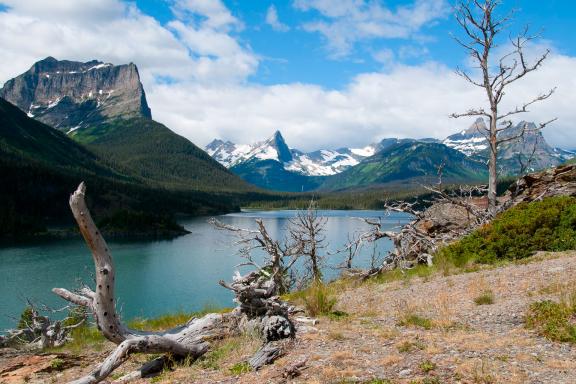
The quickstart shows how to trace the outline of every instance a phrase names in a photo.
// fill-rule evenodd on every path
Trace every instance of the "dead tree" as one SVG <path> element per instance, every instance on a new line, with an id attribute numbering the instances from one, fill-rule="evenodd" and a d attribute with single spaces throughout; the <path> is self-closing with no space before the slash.
<path id="1" fill-rule="evenodd" d="M 355 243 L 347 246 L 360 247 L 367 243 L 372 243 L 384 238 L 390 239 L 393 243 L 393 248 L 380 266 L 368 270 L 360 275 L 365 278 L 375 275 L 384 271 L 398 268 L 402 270 L 411 268 L 417 264 L 433 265 L 433 256 L 439 248 L 470 233 L 475 229 L 491 220 L 493 215 L 474 199 L 486 193 L 486 188 L 482 186 L 462 186 L 449 190 L 444 190 L 440 184 L 436 186 L 422 186 L 432 194 L 432 199 L 426 202 L 431 206 L 427 209 L 418 209 L 417 203 L 399 202 L 393 203 L 385 202 L 385 213 L 400 212 L 412 215 L 412 220 L 398 230 L 384 231 L 381 220 L 363 219 L 364 222 L 372 226 L 371 230 L 363 233 L 356 238 Z M 452 212 L 457 212 L 461 217 L 460 222 L 456 222 L 450 217 Z M 444 211 L 443 215 L 448 219 L 438 219 L 438 211 Z"/>
<path id="2" fill-rule="evenodd" d="M 511 119 L 516 115 L 529 112 L 529 107 L 538 102 L 548 99 L 554 93 L 555 88 L 541 94 L 509 111 L 501 112 L 500 105 L 510 85 L 522 79 L 530 73 L 538 69 L 549 55 L 549 50 L 532 62 L 528 61 L 525 52 L 526 45 L 538 37 L 534 35 L 530 35 L 527 26 L 519 36 L 509 39 L 512 46 L 511 51 L 494 60 L 492 55 L 495 49 L 500 42 L 500 37 L 507 28 L 513 14 L 501 17 L 494 14 L 501 4 L 501 0 L 458 0 L 456 7 L 455 15 L 457 21 L 464 33 L 465 38 L 455 37 L 455 39 L 469 54 L 481 73 L 479 78 L 461 69 L 457 69 L 456 73 L 470 83 L 483 89 L 487 96 L 489 104 L 488 109 L 482 107 L 469 110 L 463 113 L 455 113 L 450 116 L 456 118 L 468 116 L 487 118 L 489 122 L 489 128 L 481 132 L 487 139 L 490 151 L 488 164 L 489 176 L 488 195 L 489 209 L 494 215 L 497 204 L 496 192 L 497 182 L 497 166 L 498 148 L 500 144 L 522 138 L 528 131 L 539 131 L 556 119 L 543 123 L 535 128 L 531 129 L 524 125 L 520 132 L 510 135 L 501 134 L 511 128 L 513 124 Z"/>
<path id="3" fill-rule="evenodd" d="M 265 276 L 274 281 L 274 294 L 280 294 L 288 292 L 292 287 L 295 280 L 299 280 L 301 286 L 313 279 L 321 282 L 322 276 L 321 267 L 325 256 L 321 251 L 326 247 L 324 231 L 327 219 L 318 215 L 314 202 L 311 202 L 307 210 L 298 212 L 296 216 L 290 219 L 287 227 L 288 237 L 283 241 L 272 238 L 261 219 L 256 219 L 257 229 L 240 228 L 223 223 L 215 219 L 209 221 L 214 227 L 220 230 L 225 230 L 235 235 L 234 245 L 238 248 L 238 252 L 246 261 L 239 266 L 249 265 L 256 267 L 261 275 Z M 264 255 L 264 262 L 256 263 L 254 255 L 254 251 L 261 251 Z M 292 268 L 299 260 L 303 260 L 304 268 L 298 273 Z"/>
<path id="4" fill-rule="evenodd" d="M 256 267 L 261 274 L 267 276 L 275 282 L 273 294 L 283 294 L 289 291 L 291 284 L 290 279 L 291 269 L 297 259 L 298 253 L 298 249 L 287 241 L 281 241 L 272 237 L 261 219 L 256 219 L 257 230 L 241 228 L 226 224 L 213 218 L 208 221 L 217 229 L 227 231 L 235 235 L 236 239 L 234 246 L 238 247 L 238 252 L 246 261 L 239 266 L 251 266 Z M 264 255 L 264 262 L 258 263 L 254 260 L 254 252 L 260 250 Z"/>
<path id="5" fill-rule="evenodd" d="M 228 287 L 238 294 L 238 301 L 243 302 L 245 298 L 252 299 L 251 294 L 256 294 L 258 299 L 253 305 L 262 306 L 267 310 L 247 312 L 240 306 L 230 313 L 222 314 L 209 314 L 199 318 L 192 318 L 185 324 L 165 332 L 145 332 L 129 329 L 121 320 L 116 310 L 115 287 L 115 271 L 112 257 L 107 244 L 92 219 L 85 202 L 85 186 L 82 182 L 70 199 L 70 206 L 83 237 L 92 253 L 96 275 L 96 285 L 95 290 L 85 287 L 81 292 L 75 293 L 62 288 L 54 288 L 53 292 L 74 304 L 88 308 L 95 320 L 97 327 L 108 340 L 117 344 L 117 348 L 98 366 L 88 375 L 73 382 L 76 383 L 97 383 L 103 380 L 128 359 L 132 353 L 169 353 L 177 357 L 198 358 L 208 351 L 211 341 L 241 332 L 245 317 L 249 318 L 255 324 L 255 318 L 264 313 L 259 323 L 265 333 L 264 342 L 273 341 L 277 338 L 268 340 L 267 335 L 272 333 L 276 335 L 293 335 L 293 327 L 289 327 L 292 333 L 285 331 L 287 323 L 291 324 L 286 312 L 279 309 L 282 305 L 277 298 L 260 291 L 265 287 L 266 282 L 261 279 L 253 279 L 252 277 L 238 278 Z M 269 330 L 274 328 L 274 324 L 278 325 L 275 333 Z M 277 318 L 286 316 L 282 322 Z"/>
<path id="6" fill-rule="evenodd" d="M 27 310 L 30 316 L 22 316 L 20 321 L 21 325 L 20 329 L 9 330 L 6 335 L 0 336 L 0 347 L 4 347 L 22 344 L 29 348 L 37 348 L 42 349 L 62 346 L 70 339 L 69 335 L 72 330 L 84 324 L 85 317 L 74 319 L 70 316 L 60 320 L 53 321 L 47 316 L 41 315 L 39 309 L 28 299 L 28 305 Z M 61 310 L 68 310 L 67 306 Z"/>
<path id="7" fill-rule="evenodd" d="M 326 247 L 325 227 L 328 219 L 319 215 L 313 200 L 306 210 L 299 211 L 295 217 L 290 219 L 289 224 L 289 234 L 292 241 L 294 250 L 300 257 L 304 259 L 304 262 L 307 267 L 304 272 L 309 276 L 304 276 L 304 280 L 312 280 L 316 282 L 322 282 L 322 277 L 321 266 L 324 261 L 325 255 L 322 254 L 322 250 Z"/>

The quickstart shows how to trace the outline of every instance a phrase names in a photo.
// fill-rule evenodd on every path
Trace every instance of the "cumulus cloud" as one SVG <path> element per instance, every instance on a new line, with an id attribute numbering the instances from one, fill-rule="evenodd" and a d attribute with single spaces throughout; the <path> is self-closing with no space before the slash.
<path id="1" fill-rule="evenodd" d="M 328 49 L 333 58 L 341 58 L 347 56 L 358 42 L 379 38 L 407 39 L 413 37 L 424 27 L 434 21 L 447 15 L 449 10 L 449 5 L 446 0 L 415 0 L 411 5 L 398 7 L 394 10 L 386 7 L 380 1 L 362 0 L 295 0 L 294 7 L 302 11 L 316 11 L 320 16 L 317 20 L 306 23 L 302 26 L 306 31 L 320 33 L 326 40 Z"/>
<path id="2" fill-rule="evenodd" d="M 270 135 L 277 129 L 281 130 L 290 145 L 307 151 L 325 147 L 360 146 L 388 137 L 442 138 L 466 128 L 472 123 L 472 119 L 450 119 L 449 114 L 466 110 L 472 107 L 485 106 L 486 97 L 480 89 L 470 85 L 456 75 L 452 69 L 437 63 L 428 63 L 420 66 L 397 66 L 387 73 L 370 73 L 358 75 L 343 90 L 332 90 L 313 85 L 301 84 L 288 84 L 272 86 L 247 85 L 222 88 L 191 85 L 168 86 L 160 85 L 150 93 L 151 104 L 166 106 L 155 115 L 180 134 L 193 138 L 202 145 L 217 137 L 243 143 L 261 140 Z M 533 107 L 533 112 L 519 117 L 529 121 L 548 121 L 552 116 L 560 119 L 545 130 L 544 134 L 551 144 L 567 148 L 576 148 L 576 139 L 572 125 L 576 115 L 572 107 L 576 101 L 576 78 L 569 76 L 576 62 L 576 58 L 553 54 L 545 66 L 509 91 L 501 108 L 514 108 L 517 102 L 526 100 L 555 85 L 559 87 L 553 98 Z"/>
<path id="3" fill-rule="evenodd" d="M 142 13 L 133 3 L 125 3 L 119 0 L 57 0 L 50 2 L 40 2 L 29 0 L 0 0 L 0 4 L 8 6 L 8 10 L 0 13 L 0 24 L 4 27 L 0 36 L 0 54 L 4 63 L 0 68 L 0 83 L 28 69 L 32 63 L 47 56 L 53 56 L 60 59 L 85 60 L 97 59 L 114 63 L 135 62 L 140 67 L 145 86 L 150 86 L 158 79 L 177 81 L 219 82 L 242 81 L 257 69 L 259 58 L 247 47 L 242 45 L 232 36 L 233 32 L 242 28 L 242 23 L 232 15 L 220 0 L 177 0 L 172 7 L 176 18 L 164 27 L 155 19 Z"/>
<path id="4" fill-rule="evenodd" d="M 356 75 L 343 89 L 327 89 L 316 85 L 291 83 L 268 86 L 252 84 L 247 79 L 256 72 L 261 58 L 234 35 L 245 26 L 218 0 L 182 0 L 173 2 L 175 19 L 163 25 L 140 11 L 135 5 L 117 0 L 56 0 L 47 5 L 29 0 L 0 0 L 9 9 L 0 13 L 0 57 L 4 58 L 0 71 L 0 84 L 28 69 L 32 63 L 47 56 L 82 61 L 97 59 L 118 64 L 132 62 L 139 66 L 154 118 L 202 147 L 215 137 L 241 142 L 261 140 L 280 128 L 290 145 L 305 150 L 345 146 L 362 146 L 386 137 L 444 137 L 466 127 L 472 121 L 448 119 L 448 114 L 483 105 L 485 98 L 482 92 L 455 75 L 452 69 L 436 62 L 410 66 L 393 64 L 394 53 L 385 50 L 373 54 L 389 64 L 386 71 Z M 534 112 L 523 118 L 527 120 L 544 121 L 557 116 L 559 120 L 546 129 L 545 136 L 555 145 L 576 148 L 576 137 L 572 123 L 576 118 L 576 79 L 572 74 L 576 58 L 553 53 L 540 70 L 518 83 L 506 96 L 507 107 L 514 107 L 513 100 L 524 100 L 557 85 L 557 93 L 549 100 L 533 107 Z M 300 1 L 300 7 L 318 6 L 330 17 L 344 17 L 358 1 Z M 427 20 L 427 10 L 415 12 L 420 1 L 405 9 L 414 19 L 400 26 L 412 31 Z M 404 55 L 418 54 L 407 48 Z"/>
<path id="5" fill-rule="evenodd" d="M 281 32 L 285 32 L 289 30 L 290 29 L 287 25 L 282 23 L 279 19 L 277 10 L 275 6 L 271 4 L 267 10 L 267 11 L 265 19 L 266 23 L 271 26 L 274 30 Z"/>

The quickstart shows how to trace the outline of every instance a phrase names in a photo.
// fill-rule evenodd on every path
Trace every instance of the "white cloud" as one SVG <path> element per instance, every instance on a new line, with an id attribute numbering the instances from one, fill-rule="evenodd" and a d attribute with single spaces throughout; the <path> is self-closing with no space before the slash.
<path id="1" fill-rule="evenodd" d="M 145 87 L 152 85 L 157 77 L 168 78 L 178 81 L 218 82 L 222 83 L 242 81 L 256 70 L 259 59 L 249 48 L 240 44 L 230 33 L 243 27 L 242 23 L 234 17 L 219 0 L 198 0 L 178 1 L 174 3 L 175 20 L 163 27 L 157 20 L 140 12 L 133 3 L 125 3 L 118 0 L 56 0 L 48 3 L 29 0 L 0 0 L 0 4 L 8 5 L 9 9 L 0 13 L 0 24 L 3 28 L 0 37 L 0 55 L 4 63 L 0 68 L 0 83 L 28 69 L 34 62 L 47 56 L 80 61 L 95 59 L 117 63 L 134 62 L 140 67 Z"/>
<path id="2" fill-rule="evenodd" d="M 277 11 L 276 7 L 274 5 L 270 5 L 267 11 L 265 19 L 266 23 L 271 26 L 274 30 L 281 32 L 285 32 L 289 30 L 290 29 L 287 25 L 280 22 Z"/>
<path id="3" fill-rule="evenodd" d="M 272 86 L 238 85 L 231 87 L 210 87 L 194 85 L 158 86 L 149 93 L 151 104 L 164 106 L 155 116 L 178 132 L 202 145 L 217 137 L 243 143 L 260 140 L 270 135 L 277 129 L 281 130 L 289 145 L 305 150 L 315 150 L 323 147 L 362 146 L 386 137 L 430 137 L 443 138 L 472 124 L 472 119 L 449 119 L 449 114 L 484 105 L 486 97 L 480 89 L 471 86 L 455 74 L 452 69 L 437 63 L 430 63 L 420 66 L 396 66 L 388 73 L 370 73 L 357 76 L 343 90 L 329 90 L 315 85 L 289 84 Z M 554 55 L 545 66 L 510 91 L 502 107 L 513 108 L 516 101 L 520 102 L 554 85 L 558 85 L 557 94 L 551 99 L 531 109 L 535 112 L 519 117 L 530 121 L 544 121 L 556 116 L 560 119 L 545 130 L 544 134 L 551 144 L 567 148 L 576 148 L 576 139 L 573 123 L 576 119 L 576 112 L 572 107 L 576 102 L 576 79 L 569 75 L 576 64 L 576 58 Z"/>
<path id="4" fill-rule="evenodd" d="M 302 26 L 306 31 L 320 33 L 327 40 L 327 47 L 333 58 L 340 58 L 346 56 L 353 50 L 355 44 L 361 41 L 382 38 L 406 39 L 415 37 L 423 27 L 447 15 L 449 8 L 446 0 L 415 0 L 411 5 L 398 7 L 394 10 L 385 7 L 380 1 L 360 0 L 294 0 L 294 7 L 302 11 L 317 11 L 322 17 L 314 21 L 306 23 Z"/>
<path id="5" fill-rule="evenodd" d="M 280 128 L 290 145 L 307 151 L 325 147 L 360 146 L 387 137 L 433 137 L 442 138 L 467 126 L 471 121 L 448 119 L 450 113 L 481 105 L 485 97 L 480 90 L 472 88 L 449 68 L 437 63 L 429 63 L 418 66 L 389 66 L 386 73 L 369 73 L 356 76 L 341 90 L 326 89 L 315 85 L 294 83 L 264 86 L 247 83 L 247 78 L 257 70 L 260 58 L 234 36 L 234 32 L 242 28 L 242 22 L 235 17 L 218 1 L 183 1 L 175 3 L 177 19 L 164 25 L 139 11 L 134 5 L 114 0 L 53 1 L 54 13 L 47 7 L 33 8 L 31 0 L 0 0 L 12 8 L 0 14 L 0 56 L 4 60 L 0 70 L 0 83 L 28 69 L 33 62 L 50 55 L 60 59 L 81 60 L 100 59 L 118 64 L 132 62 L 139 66 L 154 118 L 201 146 L 218 137 L 240 142 L 258 141 Z M 532 108 L 535 112 L 525 116 L 527 120 L 543 121 L 558 116 L 558 121 L 546 129 L 545 134 L 552 144 L 576 149 L 576 136 L 573 124 L 576 119 L 576 79 L 573 75 L 576 58 L 554 54 L 539 71 L 527 77 L 508 93 L 505 102 L 512 108 L 513 101 L 528 98 L 557 84 L 559 90 L 551 99 Z M 344 15 L 355 2 L 334 2 L 335 8 L 326 8 L 327 14 Z M 383 61 L 394 56 L 391 52 L 383 51 L 378 53 Z M 419 25 L 425 17 L 418 14 L 412 24 Z M 159 81 L 159 77 L 169 77 L 172 81 Z"/>

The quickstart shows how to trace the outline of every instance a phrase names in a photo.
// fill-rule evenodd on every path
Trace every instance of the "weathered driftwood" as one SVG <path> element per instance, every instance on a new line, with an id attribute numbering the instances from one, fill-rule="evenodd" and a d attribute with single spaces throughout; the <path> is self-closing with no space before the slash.
<path id="1" fill-rule="evenodd" d="M 85 319 L 78 319 L 75 324 L 64 325 L 69 318 L 69 316 L 63 320 L 51 321 L 49 317 L 40 315 L 38 310 L 29 300 L 28 305 L 31 310 L 30 317 L 30 321 L 25 323 L 23 329 L 9 330 L 6 335 L 0 336 L 0 347 L 6 347 L 19 344 L 23 344 L 30 348 L 39 348 L 41 349 L 61 346 L 70 340 L 69 333 L 75 328 L 79 327 L 84 323 Z"/>
<path id="2" fill-rule="evenodd" d="M 223 314 L 209 314 L 200 318 L 193 318 L 183 325 L 167 331 L 159 332 L 143 332 L 130 329 L 122 323 L 116 311 L 114 291 L 115 283 L 115 270 L 109 248 L 92 219 L 85 202 L 85 186 L 83 182 L 70 198 L 70 206 L 85 241 L 91 251 L 96 271 L 96 287 L 95 292 L 86 287 L 79 292 L 74 293 L 62 288 L 56 288 L 52 291 L 66 300 L 89 309 L 94 317 L 97 327 L 107 339 L 117 344 L 117 348 L 97 367 L 89 374 L 73 383 L 98 383 L 128 359 L 131 353 L 168 353 L 178 357 L 186 356 L 195 359 L 206 353 L 210 345 L 210 341 L 238 333 L 242 330 L 241 325 L 245 317 L 262 326 L 268 326 L 272 314 L 279 316 L 285 316 L 283 325 L 277 329 L 278 335 L 286 335 L 284 328 L 290 323 L 288 336 L 293 336 L 294 329 L 281 302 L 276 298 L 267 297 L 266 279 L 256 279 L 254 273 L 245 278 L 240 277 L 229 286 L 238 295 L 237 300 L 246 304 L 229 313 Z M 265 341 L 273 340 L 268 338 L 266 333 Z M 265 327 L 260 329 L 269 332 Z"/>
<path id="3" fill-rule="evenodd" d="M 266 344 L 256 352 L 256 353 L 248 362 L 252 369 L 257 370 L 266 365 L 271 363 L 280 357 L 285 354 L 285 348 L 284 344 L 276 341 L 277 342 L 270 342 Z"/>

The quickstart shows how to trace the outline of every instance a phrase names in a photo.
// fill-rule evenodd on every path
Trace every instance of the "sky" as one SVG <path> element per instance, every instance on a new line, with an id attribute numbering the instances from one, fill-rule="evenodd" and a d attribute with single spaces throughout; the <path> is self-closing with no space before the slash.
<path id="1" fill-rule="evenodd" d="M 247 143 L 263 140 L 279 129 L 291 147 L 309 151 L 322 148 L 361 147 L 388 137 L 445 137 L 468 127 L 473 122 L 470 118 L 450 119 L 449 114 L 486 106 L 486 95 L 455 74 L 456 67 L 474 71 L 469 58 L 452 36 L 461 36 L 450 0 L 138 0 L 0 0 L 0 84 L 27 70 L 33 63 L 48 56 L 71 60 L 86 61 L 95 59 L 116 64 L 133 62 L 138 66 L 154 119 L 202 147 L 215 138 Z M 549 49 L 551 53 L 540 69 L 524 78 L 506 94 L 502 108 L 511 109 L 554 87 L 557 91 L 550 99 L 530 107 L 530 113 L 517 118 L 537 122 L 558 118 L 543 134 L 552 145 L 576 149 L 576 75 L 576 42 L 572 32 L 576 16 L 576 2 L 571 0 L 503 0 L 497 12 L 502 15 L 514 10 L 514 17 L 505 36 L 517 33 L 527 24 L 540 37 L 527 48 L 529 58 L 533 58 Z M 510 46 L 505 38 L 494 53 L 503 55 Z"/>

